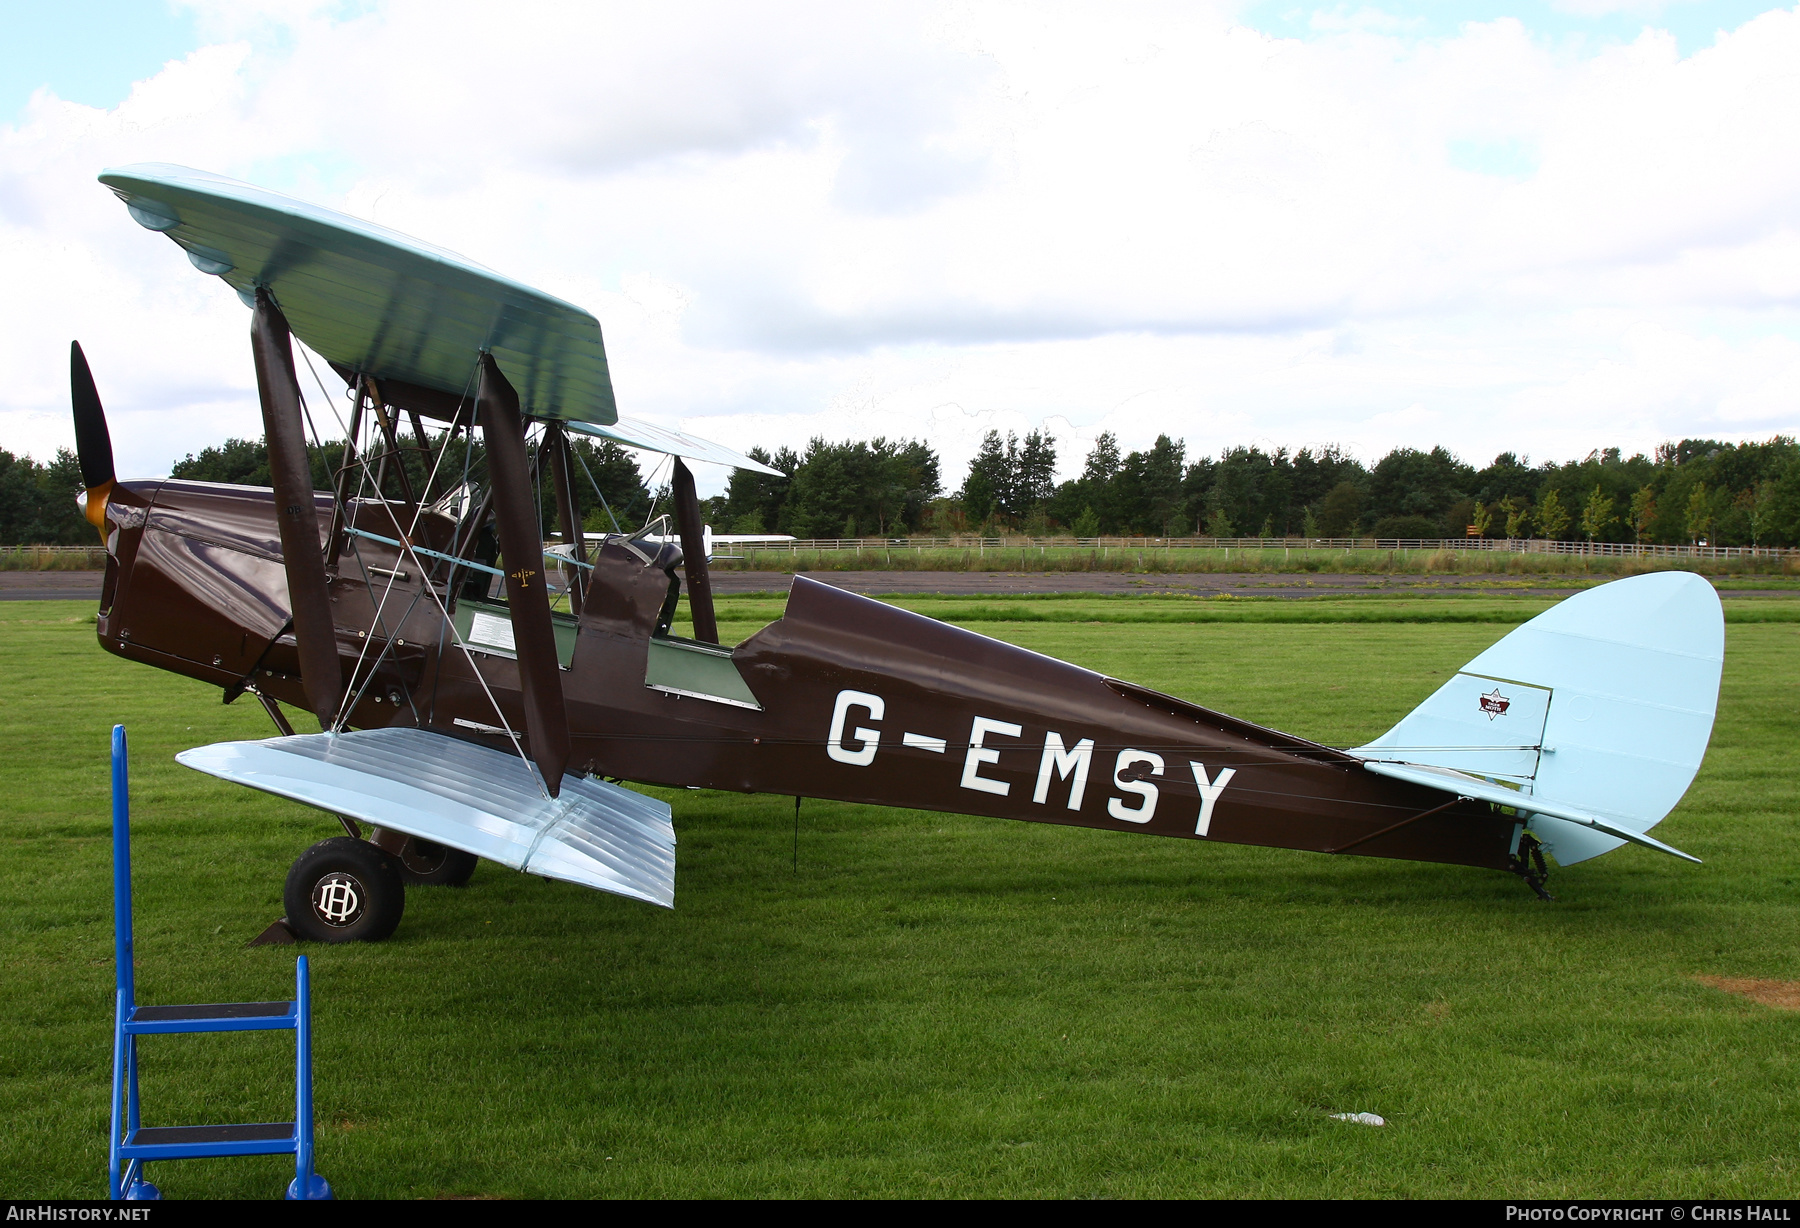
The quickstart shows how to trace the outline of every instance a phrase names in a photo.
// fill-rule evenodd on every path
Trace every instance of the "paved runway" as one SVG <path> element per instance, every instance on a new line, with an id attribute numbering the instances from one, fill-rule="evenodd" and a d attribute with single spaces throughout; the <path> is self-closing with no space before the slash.
<path id="1" fill-rule="evenodd" d="M 0 571 L 0 600 L 84 600 L 98 602 L 101 592 L 104 572 L 97 571 Z"/>

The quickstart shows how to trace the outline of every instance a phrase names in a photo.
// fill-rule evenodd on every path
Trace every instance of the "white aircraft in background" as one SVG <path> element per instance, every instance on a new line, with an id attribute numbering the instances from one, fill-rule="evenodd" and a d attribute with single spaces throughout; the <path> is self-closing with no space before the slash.
<path id="1" fill-rule="evenodd" d="M 715 554 L 715 546 L 721 545 L 770 544 L 796 541 L 794 535 L 778 534 L 715 534 L 711 525 L 702 528 L 706 559 L 743 557 Z M 667 517 L 661 517 L 665 524 L 662 532 L 642 532 L 630 535 L 633 540 L 680 544 L 680 536 L 666 525 Z M 573 560 L 573 546 L 565 543 L 549 546 L 545 550 L 545 556 Z M 593 536 L 597 539 L 608 535 L 596 532 Z"/>

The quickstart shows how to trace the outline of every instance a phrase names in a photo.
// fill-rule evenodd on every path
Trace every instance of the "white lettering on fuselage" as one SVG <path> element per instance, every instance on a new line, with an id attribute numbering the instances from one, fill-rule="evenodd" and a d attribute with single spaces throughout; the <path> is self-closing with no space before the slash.
<path id="1" fill-rule="evenodd" d="M 962 787 L 1004 797 L 1010 793 L 1010 784 L 980 776 L 979 771 L 982 764 L 998 763 L 1000 753 L 998 749 L 985 747 L 984 742 L 987 735 L 994 734 L 1017 739 L 1023 731 L 1019 724 L 977 716 L 973 721 L 961 782 Z"/>
<path id="2" fill-rule="evenodd" d="M 1117 820 L 1139 824 L 1149 823 L 1154 816 L 1159 796 L 1156 784 L 1140 778 L 1125 779 L 1124 774 L 1127 769 L 1139 763 L 1149 763 L 1152 775 L 1162 775 L 1164 768 L 1163 758 L 1155 753 L 1127 747 L 1118 753 L 1113 774 L 1114 785 L 1122 792 L 1139 796 L 1142 800 L 1136 808 L 1127 806 L 1123 797 L 1111 797 L 1108 802 L 1108 813 Z"/>
<path id="3" fill-rule="evenodd" d="M 1062 778 L 1068 779 L 1073 775 L 1067 802 L 1067 809 L 1078 811 L 1081 806 L 1089 774 L 1094 743 L 1092 739 L 1083 738 L 1071 749 L 1066 750 L 1060 733 L 1051 730 L 1046 736 L 1032 801 L 1038 804 L 1046 804 L 1052 771 Z"/>
<path id="4" fill-rule="evenodd" d="M 865 768 L 873 764 L 883 735 L 877 726 L 885 718 L 886 700 L 875 694 L 846 688 L 836 695 L 826 748 L 832 761 Z M 1129 746 L 1117 752 L 1111 780 L 1116 794 L 1107 798 L 1106 810 L 1111 819 L 1136 825 L 1149 824 L 1156 815 L 1160 798 L 1159 785 L 1149 777 L 1163 777 L 1165 765 L 1162 755 Z M 1068 781 L 1067 810 L 1082 811 L 1096 747 L 1095 739 L 1083 737 L 1069 747 L 1060 731 L 1045 731 L 1031 802 L 1047 806 L 1053 780 Z M 979 716 L 972 718 L 959 786 L 1002 798 L 1010 796 L 1011 782 L 982 775 L 982 767 L 999 765 L 1003 748 L 1010 755 L 1033 749 L 1029 744 L 1005 748 L 987 745 L 990 738 L 1023 739 L 1025 730 L 1020 723 Z M 1188 761 L 1200 797 L 1195 834 L 1208 837 L 1216 805 L 1235 776 L 1236 768 L 1221 768 L 1210 776 L 1203 762 Z M 935 735 L 906 731 L 900 735 L 900 743 L 907 749 L 945 755 L 952 744 Z M 858 710 L 866 712 L 869 725 L 853 724 L 851 713 Z"/>
<path id="5" fill-rule="evenodd" d="M 1203 837 L 1208 835 L 1215 805 L 1235 773 L 1235 768 L 1221 768 L 1215 778 L 1209 780 L 1205 767 L 1201 762 L 1190 761 L 1190 765 L 1201 799 L 1195 834 Z"/>
<path id="6" fill-rule="evenodd" d="M 857 727 L 852 734 L 862 744 L 854 751 L 844 745 L 845 727 L 850 709 L 860 707 L 867 710 L 871 721 L 881 721 L 885 712 L 885 701 L 878 695 L 848 689 L 839 692 L 834 707 L 827 747 L 828 755 L 835 761 L 854 766 L 869 766 L 877 753 L 880 731 L 866 727 Z"/>

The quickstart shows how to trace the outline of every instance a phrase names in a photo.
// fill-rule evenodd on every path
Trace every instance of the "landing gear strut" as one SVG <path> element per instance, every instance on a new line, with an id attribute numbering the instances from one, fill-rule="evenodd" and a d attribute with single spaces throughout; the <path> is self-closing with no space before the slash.
<path id="1" fill-rule="evenodd" d="M 1523 880 L 1541 900 L 1554 903 L 1555 897 L 1546 890 L 1548 869 L 1541 842 L 1533 833 L 1526 831 L 1521 833 L 1516 851 L 1511 855 L 1509 869 Z"/>
<path id="2" fill-rule="evenodd" d="M 371 843 L 389 853 L 398 861 L 403 879 L 408 885 L 461 887 L 466 884 L 473 874 L 479 859 L 472 854 L 398 832 L 375 828 L 368 839 Z"/>

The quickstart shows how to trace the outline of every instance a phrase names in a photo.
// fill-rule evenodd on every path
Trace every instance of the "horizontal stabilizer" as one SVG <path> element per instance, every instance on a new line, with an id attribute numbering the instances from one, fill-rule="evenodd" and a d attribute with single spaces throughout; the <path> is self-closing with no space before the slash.
<path id="1" fill-rule="evenodd" d="M 455 848 L 518 870 L 670 907 L 674 899 L 675 837 L 668 804 L 596 778 L 566 775 L 559 798 L 547 798 L 533 769 L 520 757 L 421 729 L 394 728 L 211 744 L 179 753 L 176 760 L 191 768 L 384 828 Z"/>
<path id="2" fill-rule="evenodd" d="M 1572 806 L 1564 805 L 1540 795 L 1529 795 L 1450 768 L 1365 761 L 1365 767 L 1375 773 L 1450 792 L 1468 798 L 1517 808 L 1522 811 L 1566 821 L 1623 840 L 1699 863 L 1700 859 L 1622 824 Z"/>

